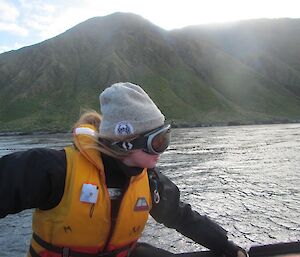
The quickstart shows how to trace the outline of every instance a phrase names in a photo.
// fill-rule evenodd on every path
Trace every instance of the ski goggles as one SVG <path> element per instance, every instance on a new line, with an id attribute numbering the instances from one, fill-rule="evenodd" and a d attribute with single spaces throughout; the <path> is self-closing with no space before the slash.
<path id="1" fill-rule="evenodd" d="M 161 127 L 155 129 L 139 136 L 138 137 L 131 140 L 130 141 L 116 142 L 111 143 L 109 147 L 116 150 L 127 151 L 138 149 L 142 149 L 144 152 L 155 155 L 163 153 L 166 150 L 170 143 L 171 135 L 171 126 L 172 125 L 168 124 Z"/>

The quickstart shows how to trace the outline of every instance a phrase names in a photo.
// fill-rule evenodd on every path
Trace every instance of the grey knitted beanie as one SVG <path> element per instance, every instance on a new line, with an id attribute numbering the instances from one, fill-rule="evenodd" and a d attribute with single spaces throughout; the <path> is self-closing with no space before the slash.
<path id="1" fill-rule="evenodd" d="M 102 120 L 99 129 L 100 136 L 106 138 L 119 140 L 128 138 L 156 128 L 164 124 L 165 117 L 144 90 L 140 86 L 127 82 L 122 83 L 117 83 L 105 89 L 100 95 L 100 107 L 102 115 Z"/>

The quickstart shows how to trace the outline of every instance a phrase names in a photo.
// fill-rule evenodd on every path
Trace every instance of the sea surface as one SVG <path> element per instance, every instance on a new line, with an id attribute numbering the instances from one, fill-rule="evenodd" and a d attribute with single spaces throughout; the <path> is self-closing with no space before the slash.
<path id="1" fill-rule="evenodd" d="M 172 142 L 168 150 L 162 155 L 157 168 L 169 177 L 180 188 L 182 200 L 191 204 L 194 210 L 209 216 L 227 230 L 231 240 L 248 249 L 252 245 L 294 241 L 300 241 L 300 124 L 286 124 L 282 125 L 267 125 L 174 129 L 172 133 Z M 31 232 L 31 218 L 32 210 L 27 210 L 0 220 L 0 257 L 7 257 L 25 256 L 29 244 Z M 60 149 L 71 142 L 71 134 L 52 134 L 46 135 L 0 136 L 0 156 L 17 151 L 22 151 L 37 147 L 46 147 Z M 157 223 L 151 218 L 141 240 L 174 252 L 184 252 L 205 249 L 178 233 Z"/>

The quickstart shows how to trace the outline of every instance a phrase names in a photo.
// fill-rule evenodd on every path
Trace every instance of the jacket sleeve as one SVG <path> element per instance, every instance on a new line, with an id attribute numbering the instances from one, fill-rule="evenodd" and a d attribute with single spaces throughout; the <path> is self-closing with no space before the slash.
<path id="1" fill-rule="evenodd" d="M 4 156 L 0 160 L 0 218 L 2 218 L 9 214 L 13 214 L 29 208 L 39 208 L 44 210 L 53 208 L 59 203 L 63 194 L 66 172 L 66 161 L 65 152 L 56 150 L 38 148 L 32 150 L 17 152 Z"/>
<path id="2" fill-rule="evenodd" d="M 157 222 L 161 223 L 170 228 L 176 229 L 178 232 L 218 254 L 228 253 L 233 250 L 233 252 L 225 256 L 236 256 L 237 249 L 234 244 L 228 241 L 227 232 L 220 226 L 213 221 L 208 217 L 204 215 L 201 215 L 197 212 L 192 210 L 190 205 L 180 201 L 180 193 L 178 187 L 165 176 L 157 171 L 149 171 L 149 178 L 152 195 L 152 200 L 154 197 L 153 192 L 158 184 L 158 191 L 160 196 L 160 200 L 157 204 L 153 200 L 153 206 L 150 214 Z"/>

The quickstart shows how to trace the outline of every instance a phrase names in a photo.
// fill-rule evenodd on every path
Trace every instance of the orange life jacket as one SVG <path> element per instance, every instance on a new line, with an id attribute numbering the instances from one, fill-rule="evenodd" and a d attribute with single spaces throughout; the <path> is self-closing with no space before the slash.
<path id="1" fill-rule="evenodd" d="M 31 241 L 31 248 L 28 256 L 54 257 L 63 256 L 72 256 L 72 252 L 87 254 L 82 256 L 92 256 L 97 253 L 114 251 L 117 249 L 124 249 L 117 254 L 118 257 L 127 256 L 128 251 L 140 237 L 148 219 L 149 212 L 151 208 L 151 198 L 147 170 L 145 169 L 138 175 L 131 178 L 129 186 L 122 199 L 114 228 L 112 232 L 111 225 L 111 204 L 109 195 L 105 180 L 105 174 L 100 152 L 95 148 L 96 142 L 94 134 L 96 130 L 92 125 L 85 125 L 75 130 L 74 139 L 75 146 L 66 147 L 67 169 L 64 193 L 60 203 L 52 209 L 48 210 L 35 210 L 33 217 L 33 229 L 34 235 Z M 84 187 L 90 189 L 84 191 Z"/>

